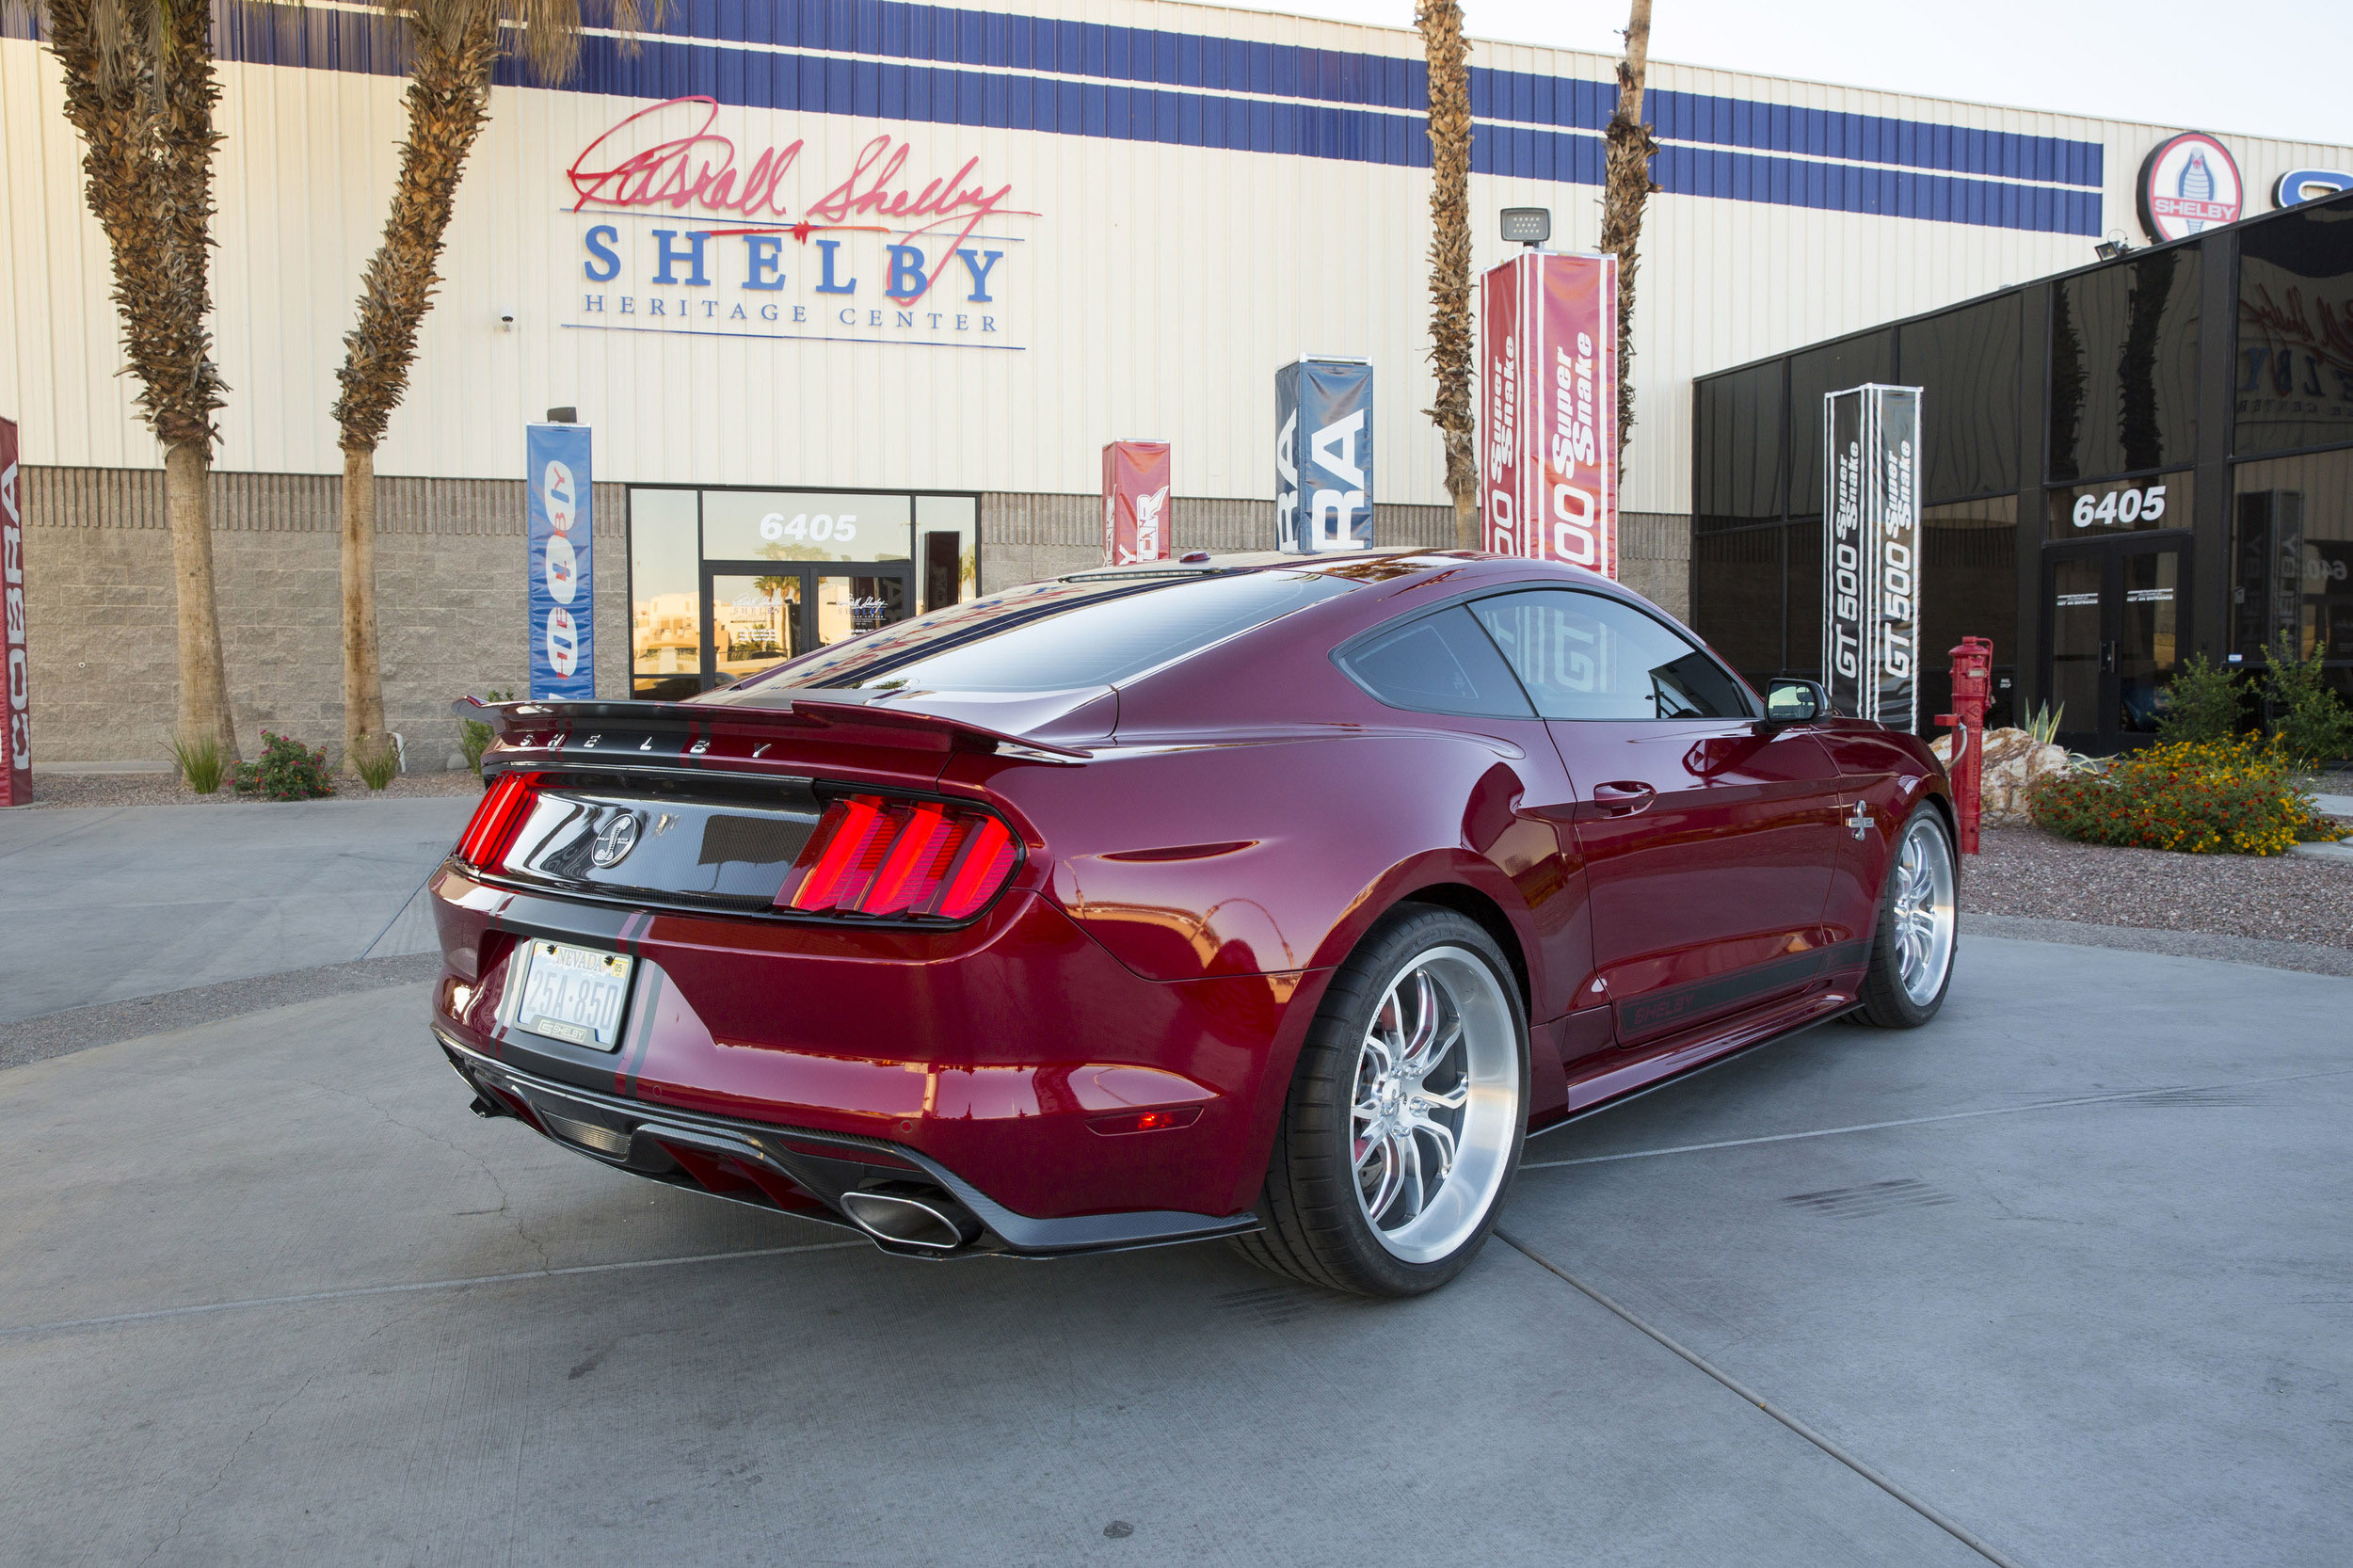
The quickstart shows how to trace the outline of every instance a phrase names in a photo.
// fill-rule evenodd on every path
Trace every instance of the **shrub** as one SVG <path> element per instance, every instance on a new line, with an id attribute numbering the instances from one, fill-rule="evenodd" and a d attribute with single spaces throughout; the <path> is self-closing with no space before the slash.
<path id="1" fill-rule="evenodd" d="M 2287 853 L 2297 842 L 2339 839 L 2345 832 L 2313 813 L 2312 801 L 2293 785 L 2294 761 L 2278 744 L 2241 736 L 2222 741 L 2163 744 L 2116 759 L 2103 772 L 2057 774 L 2039 782 L 2030 792 L 2030 814 L 2035 824 L 2063 837 L 2098 844 L 2187 852 L 2274 856 Z"/>
<path id="2" fill-rule="evenodd" d="M 217 792 L 226 770 L 226 764 L 216 735 L 204 734 L 192 739 L 177 735 L 169 737 L 168 743 L 181 777 L 194 792 L 210 795 Z"/>
<path id="3" fill-rule="evenodd" d="M 479 775 L 482 758 L 494 738 L 495 732 L 492 727 L 480 721 L 469 719 L 461 722 L 460 743 L 469 769 Z M 502 692 L 492 688 L 486 693 L 486 699 L 492 703 L 513 701 L 513 691 Z"/>
<path id="4" fill-rule="evenodd" d="M 2213 664 L 2202 653 L 2194 653 L 2185 661 L 2169 687 L 2169 701 L 2155 731 L 2163 742 L 2196 742 L 2227 740 L 2239 730 L 2243 698 L 2234 674 L 2229 666 Z"/>
<path id="5" fill-rule="evenodd" d="M 269 800 L 287 801 L 329 796 L 335 792 L 326 769 L 324 750 L 306 749 L 297 740 L 264 731 L 264 752 L 258 760 L 236 765 L 232 784 L 239 794 L 258 794 Z"/>
<path id="6" fill-rule="evenodd" d="M 398 769 L 399 756 L 396 745 L 388 735 L 365 734 L 356 745 L 351 760 L 354 769 L 372 792 L 386 789 Z"/>
<path id="7" fill-rule="evenodd" d="M 2271 710 L 2274 736 L 2292 760 L 2309 766 L 2325 764 L 2353 753 L 2353 711 L 2325 683 L 2323 668 L 2324 649 L 2317 645 L 2310 657 L 2300 660 L 2284 641 L 2272 650 L 2265 678 L 2266 697 Z"/>

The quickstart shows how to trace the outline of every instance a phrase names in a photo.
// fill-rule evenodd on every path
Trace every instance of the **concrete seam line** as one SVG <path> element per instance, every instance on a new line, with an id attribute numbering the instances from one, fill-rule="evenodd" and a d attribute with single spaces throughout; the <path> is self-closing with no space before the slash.
<path id="1" fill-rule="evenodd" d="M 428 885 L 440 868 L 438 864 L 428 871 L 417 886 L 394 911 L 380 929 L 360 952 L 355 958 L 363 960 L 371 956 L 376 946 L 380 943 Z"/>
<path id="2" fill-rule="evenodd" d="M 1814 1429 L 1749 1388 L 1718 1367 L 1498 1227 L 1494 1234 L 1501 1240 L 1661 1346 L 1847 1467 L 1998 1568 L 2022 1567 L 1967 1529 Z"/>
<path id="3" fill-rule="evenodd" d="M 1543 1170 L 1812 1139 L 1868 1131 L 2136 1099 L 2163 1095 L 2177 1095 L 2301 1081 L 2353 1073 L 2352 1067 L 2246 1080 L 2233 1080 L 2200 1085 L 2175 1085 L 2110 1093 L 1842 1127 L 1558 1160 L 1524 1163 L 1518 1168 L 1523 1171 Z"/>
<path id="4" fill-rule="evenodd" d="M 97 1317 L 0 1327 L 0 1338 L 127 1324 L 246 1309 L 310 1304 L 387 1295 L 725 1261 L 780 1256 L 857 1247 L 870 1244 L 859 1240 L 833 1242 L 525 1271 L 497 1274 L 374 1286 L 204 1304 Z"/>

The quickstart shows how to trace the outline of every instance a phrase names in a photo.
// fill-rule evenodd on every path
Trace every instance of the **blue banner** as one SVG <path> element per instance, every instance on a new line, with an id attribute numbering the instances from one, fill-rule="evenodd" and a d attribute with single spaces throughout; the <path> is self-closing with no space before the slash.
<path id="1" fill-rule="evenodd" d="M 530 662 L 529 696 L 533 699 L 586 700 L 595 698 L 593 643 L 593 514 L 590 429 L 581 425 L 533 424 L 527 427 L 527 520 L 529 581 Z"/>
<path id="2" fill-rule="evenodd" d="M 1373 496 L 1373 369 L 1366 361 L 1309 359 L 1281 367 L 1277 372 L 1277 548 L 1302 553 L 1369 549 L 1372 543 Z"/>

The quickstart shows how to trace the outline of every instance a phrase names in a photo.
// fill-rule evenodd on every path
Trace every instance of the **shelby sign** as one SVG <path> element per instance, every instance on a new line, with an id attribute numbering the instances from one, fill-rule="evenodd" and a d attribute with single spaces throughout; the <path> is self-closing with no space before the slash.
<path id="1" fill-rule="evenodd" d="M 1918 608 L 1920 579 L 1918 501 L 1919 389 L 1868 385 L 1825 397 L 1824 594 L 1823 664 L 1829 692 L 1836 711 L 1908 731 L 1917 730 Z"/>
<path id="2" fill-rule="evenodd" d="M 1617 258 L 1530 251 L 1492 268 L 1482 277 L 1480 381 L 1482 544 L 1491 552 L 1566 562 L 1617 578 Z"/>
<path id="3" fill-rule="evenodd" d="M 814 151 L 800 137 L 744 157 L 733 138 L 720 132 L 718 102 L 700 96 L 668 100 L 631 113 L 590 142 L 565 170 L 570 211 L 584 219 L 575 272 L 563 284 L 565 328 L 688 336 L 888 343 L 977 348 L 1019 349 L 1026 327 L 1015 223 L 1039 216 L 1012 205 L 1014 186 L 983 177 L 978 156 L 951 167 L 918 161 L 912 145 L 887 135 Z"/>

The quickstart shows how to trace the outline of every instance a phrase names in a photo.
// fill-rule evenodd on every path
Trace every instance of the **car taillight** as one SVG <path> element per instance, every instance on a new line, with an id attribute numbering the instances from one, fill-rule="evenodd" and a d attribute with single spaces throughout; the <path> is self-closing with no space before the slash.
<path id="1" fill-rule="evenodd" d="M 804 911 L 961 920 L 987 904 L 1011 877 L 1018 847 L 1006 826 L 996 817 L 938 803 L 896 802 L 856 794 L 832 801 L 775 900 L 776 906 Z"/>
<path id="2" fill-rule="evenodd" d="M 530 775 L 506 774 L 488 789 L 461 839 L 456 851 L 458 860 L 478 870 L 498 870 L 530 812 L 536 795 L 536 779 Z"/>

